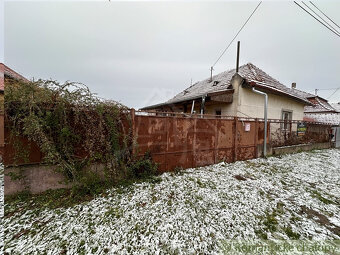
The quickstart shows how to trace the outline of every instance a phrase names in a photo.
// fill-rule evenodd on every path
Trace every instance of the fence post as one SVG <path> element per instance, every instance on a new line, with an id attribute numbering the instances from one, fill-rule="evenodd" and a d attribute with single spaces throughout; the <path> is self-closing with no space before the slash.
<path id="1" fill-rule="evenodd" d="M 167 154 L 168 156 L 169 146 L 169 118 L 171 117 L 166 116 L 165 119 L 166 136 L 166 153 L 164 153 L 164 162 L 166 171 L 170 171 L 170 169 L 168 168 L 168 164 L 167 160 L 168 160 Z"/>
<path id="2" fill-rule="evenodd" d="M 258 118 L 256 118 L 255 121 L 255 130 L 254 139 L 255 151 L 254 149 L 255 153 L 255 157 L 253 158 L 257 158 L 258 156 Z"/>
<path id="3" fill-rule="evenodd" d="M 136 133 L 135 118 L 135 109 L 133 108 L 132 107 L 130 111 L 131 121 L 132 137 L 132 153 L 135 157 L 136 150 L 135 146 L 137 141 Z"/>
<path id="4" fill-rule="evenodd" d="M 219 120 L 215 119 L 215 127 L 214 131 L 215 135 L 214 148 L 214 162 L 215 164 L 218 163 L 217 160 L 218 150 L 217 150 L 218 134 L 218 128 L 217 130 L 218 121 Z"/>
<path id="5" fill-rule="evenodd" d="M 192 167 L 195 167 L 196 165 L 196 137 L 197 129 L 196 131 L 197 118 L 195 114 L 194 116 L 194 130 L 193 145 L 193 156 Z"/>
<path id="6" fill-rule="evenodd" d="M 3 158 L 4 154 L 5 139 L 4 126 L 4 115 L 1 111 L 0 116 L 0 157 Z"/>
<path id="7" fill-rule="evenodd" d="M 238 157 L 237 158 L 238 146 L 238 117 L 234 117 L 234 162 L 237 161 Z"/>

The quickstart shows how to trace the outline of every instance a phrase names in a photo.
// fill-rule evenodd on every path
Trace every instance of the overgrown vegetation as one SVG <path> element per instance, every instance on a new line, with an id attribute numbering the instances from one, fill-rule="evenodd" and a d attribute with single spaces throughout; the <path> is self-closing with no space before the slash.
<path id="1" fill-rule="evenodd" d="M 31 147 L 37 146 L 42 154 L 43 158 L 42 163 L 57 165 L 57 171 L 61 172 L 73 185 L 71 194 L 83 195 L 97 193 L 104 186 L 114 184 L 118 179 L 140 177 L 156 173 L 156 166 L 148 155 L 142 158 L 135 157 L 132 152 L 135 145 L 132 133 L 130 112 L 128 108 L 114 101 L 105 101 L 98 98 L 84 85 L 79 83 L 69 82 L 62 84 L 52 80 L 39 80 L 34 82 L 12 81 L 7 81 L 5 97 L 5 113 L 6 125 L 10 131 L 9 142 L 12 146 L 13 155 L 7 155 L 7 164 L 18 165 L 29 161 Z M 99 173 L 90 169 L 94 165 L 100 165 L 103 171 Z"/>
<path id="2" fill-rule="evenodd" d="M 307 129 L 305 134 L 300 136 L 298 136 L 296 131 L 285 131 L 280 129 L 280 128 L 271 134 L 272 138 L 269 144 L 273 147 L 289 146 L 302 144 L 315 143 L 321 143 L 328 142 L 330 141 L 329 132 L 328 134 L 330 126 L 326 125 L 307 123 Z"/>

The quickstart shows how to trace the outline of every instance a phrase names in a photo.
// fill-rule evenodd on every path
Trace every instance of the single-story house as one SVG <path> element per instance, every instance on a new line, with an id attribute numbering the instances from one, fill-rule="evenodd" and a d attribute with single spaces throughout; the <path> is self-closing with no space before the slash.
<path id="1" fill-rule="evenodd" d="M 252 87 L 268 94 L 268 118 L 272 119 L 297 120 L 303 120 L 305 106 L 312 106 L 312 103 L 303 96 L 296 92 L 295 83 L 293 83 L 291 88 L 284 85 L 251 63 L 239 67 L 238 74 L 235 69 L 220 73 L 190 86 L 170 100 L 160 104 L 148 106 L 141 109 L 142 110 L 161 112 L 176 112 L 193 114 L 194 113 L 201 113 L 215 115 L 224 115 L 242 117 L 263 118 L 264 114 L 264 97 L 252 91 Z"/>
<path id="2" fill-rule="evenodd" d="M 340 102 L 336 103 L 331 103 L 331 106 L 340 113 Z"/>
<path id="3" fill-rule="evenodd" d="M 331 104 L 325 99 L 319 96 L 315 95 L 302 91 L 296 89 L 296 92 L 311 102 L 313 104 L 304 107 L 304 120 L 309 121 L 313 121 L 330 124 L 338 126 L 340 125 L 340 104 Z"/>

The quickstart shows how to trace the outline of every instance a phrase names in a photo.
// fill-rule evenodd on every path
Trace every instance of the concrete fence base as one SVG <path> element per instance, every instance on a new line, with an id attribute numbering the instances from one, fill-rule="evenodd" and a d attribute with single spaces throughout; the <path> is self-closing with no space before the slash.
<path id="1" fill-rule="evenodd" d="M 272 155 L 278 155 L 291 153 L 295 153 L 303 151 L 308 151 L 316 149 L 324 149 L 331 148 L 331 144 L 330 142 L 326 142 L 327 143 L 304 144 L 294 145 L 290 146 L 276 147 L 272 148 Z"/>
<path id="2" fill-rule="evenodd" d="M 26 190 L 34 194 L 40 193 L 50 189 L 69 188 L 70 184 L 66 185 L 64 177 L 62 174 L 55 171 L 55 166 L 37 165 L 31 165 L 29 166 L 11 167 L 5 168 L 4 175 L 4 194 L 9 195 L 24 191 Z"/>
<path id="3" fill-rule="evenodd" d="M 38 194 L 50 189 L 68 188 L 72 187 L 72 183 L 66 183 L 63 175 L 55 170 L 56 166 L 44 165 L 40 165 L 35 165 L 14 167 L 6 167 L 4 172 L 5 176 L 4 178 L 5 184 L 4 195 L 10 195 L 27 190 L 33 194 Z M 316 149 L 326 149 L 331 147 L 331 142 L 326 143 L 306 144 L 272 148 L 268 144 L 268 155 L 277 155 L 311 150 Z M 99 174 L 104 178 L 104 164 L 94 164 L 87 169 Z M 260 157 L 263 152 L 263 145 L 257 145 L 257 157 Z M 19 179 L 14 177 L 21 175 Z M 123 176 L 117 176 L 117 180 Z"/>
<path id="4" fill-rule="evenodd" d="M 46 165 L 30 165 L 14 167 L 6 167 L 4 173 L 4 195 L 10 195 L 25 191 L 27 191 L 33 194 L 38 194 L 50 189 L 71 188 L 73 183 L 67 182 L 65 178 L 62 173 L 56 171 L 56 166 Z M 102 164 L 93 164 L 84 171 L 90 171 L 98 174 L 100 178 L 104 179 L 104 171 L 105 166 Z M 117 180 L 122 177 L 116 176 Z"/>

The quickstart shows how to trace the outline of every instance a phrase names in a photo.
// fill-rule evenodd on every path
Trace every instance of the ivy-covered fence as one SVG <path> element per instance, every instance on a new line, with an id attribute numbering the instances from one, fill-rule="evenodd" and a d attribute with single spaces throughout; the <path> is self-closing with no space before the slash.
<path id="1" fill-rule="evenodd" d="M 224 161 L 230 162 L 260 157 L 263 152 L 264 134 L 264 119 L 240 118 L 232 116 L 194 115 L 180 113 L 136 112 L 116 102 L 101 100 L 94 95 L 82 84 L 69 82 L 62 84 L 52 81 L 39 81 L 33 82 L 21 82 L 15 81 L 11 84 L 6 84 L 5 107 L 6 139 L 4 160 L 5 166 L 16 166 L 35 163 L 51 165 L 74 185 L 91 192 L 97 184 L 110 184 L 122 179 L 127 180 L 165 171 L 172 171 L 176 169 L 203 166 Z M 272 148 L 290 145 L 327 143 L 321 146 L 330 146 L 330 125 L 319 123 L 307 123 L 303 132 L 300 121 L 267 120 L 267 151 L 270 155 Z M 11 176 L 16 179 L 25 178 L 19 170 Z M 89 171 L 93 165 L 100 165 L 100 171 Z M 37 171 L 32 174 L 39 179 Z"/>
<path id="2" fill-rule="evenodd" d="M 52 165 L 56 166 L 57 171 L 63 174 L 66 179 L 79 186 L 87 185 L 92 182 L 114 182 L 118 179 L 125 178 L 133 178 L 140 175 L 154 173 L 157 169 L 148 156 L 136 158 L 132 153 L 135 145 L 132 134 L 130 111 L 126 107 L 114 101 L 105 101 L 98 98 L 84 85 L 79 83 L 67 82 L 63 84 L 50 80 L 40 80 L 32 82 L 11 81 L 6 83 L 5 104 L 5 120 L 6 126 L 5 130 L 6 136 L 4 159 L 5 166 L 15 166 L 35 163 Z M 93 172 L 83 170 L 92 164 L 101 164 L 104 168 L 104 173 L 95 177 Z"/>

